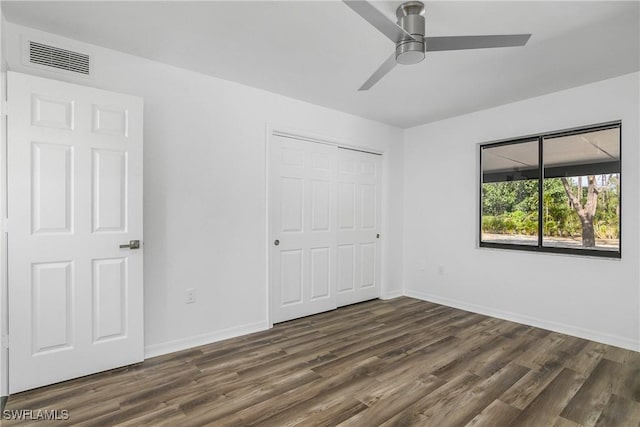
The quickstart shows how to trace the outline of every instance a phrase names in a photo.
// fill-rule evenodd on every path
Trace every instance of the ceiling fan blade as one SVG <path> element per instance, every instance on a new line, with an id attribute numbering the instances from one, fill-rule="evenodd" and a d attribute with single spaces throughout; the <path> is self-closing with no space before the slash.
<path id="1" fill-rule="evenodd" d="M 394 52 L 365 82 L 357 91 L 364 91 L 370 89 L 374 85 L 393 69 L 397 64 Z"/>
<path id="2" fill-rule="evenodd" d="M 453 50 L 476 49 L 486 48 L 509 47 L 521 46 L 525 45 L 531 36 L 531 34 L 518 34 L 514 35 L 493 35 L 471 36 L 425 37 L 426 51 L 442 51 Z"/>
<path id="3" fill-rule="evenodd" d="M 392 41 L 395 43 L 407 38 L 413 38 L 413 36 L 407 32 L 401 27 L 389 19 L 381 12 L 370 3 L 366 1 L 351 1 L 343 0 L 344 3 L 382 33 Z"/>

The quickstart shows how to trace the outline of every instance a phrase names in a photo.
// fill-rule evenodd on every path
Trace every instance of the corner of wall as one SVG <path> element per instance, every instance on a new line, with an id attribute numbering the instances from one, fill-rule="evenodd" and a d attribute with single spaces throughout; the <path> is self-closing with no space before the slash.
<path id="1" fill-rule="evenodd" d="M 387 285 L 381 292 L 381 299 L 389 299 L 402 296 L 404 287 L 403 272 L 403 248 L 404 233 L 403 229 L 404 183 L 404 173 L 403 169 L 404 159 L 404 131 L 402 130 L 397 140 L 393 142 L 388 152 L 387 161 L 388 173 L 386 197 L 388 233 L 389 239 L 387 245 Z"/>
<path id="2" fill-rule="evenodd" d="M 8 333 L 8 314 L 7 295 L 6 264 L 6 240 L 5 236 L 6 212 L 6 184 L 5 179 L 6 173 L 6 123 L 5 119 L 6 115 L 6 73 L 7 69 L 6 28 L 6 21 L 0 8 L 0 101 L 1 105 L 0 110 L 0 223 L 3 227 L 0 227 L 0 334 L 3 339 L 1 340 L 4 345 L 5 340 L 4 338 Z M 8 396 L 8 349 L 3 345 L 0 348 L 0 397 L 1 395 L 0 405 L 3 409 L 6 402 L 4 396 Z"/>

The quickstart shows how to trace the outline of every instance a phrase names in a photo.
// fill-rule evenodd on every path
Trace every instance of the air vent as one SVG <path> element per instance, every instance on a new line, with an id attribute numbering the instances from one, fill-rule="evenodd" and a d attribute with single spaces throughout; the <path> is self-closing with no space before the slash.
<path id="1" fill-rule="evenodd" d="M 35 64 L 86 75 L 90 75 L 90 59 L 89 55 L 84 54 L 39 43 L 33 41 L 29 41 L 29 62 Z"/>

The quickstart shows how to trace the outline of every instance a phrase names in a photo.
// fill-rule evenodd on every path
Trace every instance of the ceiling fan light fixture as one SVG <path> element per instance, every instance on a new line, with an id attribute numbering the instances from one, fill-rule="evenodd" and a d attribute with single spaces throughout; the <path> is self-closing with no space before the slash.
<path id="1" fill-rule="evenodd" d="M 396 46 L 396 63 L 403 65 L 409 65 L 416 64 L 424 60 L 425 56 L 425 49 L 424 42 L 415 41 L 411 41 L 401 42 Z"/>

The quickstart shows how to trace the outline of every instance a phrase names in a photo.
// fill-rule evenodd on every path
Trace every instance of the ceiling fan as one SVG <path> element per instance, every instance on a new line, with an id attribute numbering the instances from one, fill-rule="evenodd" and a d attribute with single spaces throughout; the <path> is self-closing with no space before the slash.
<path id="1" fill-rule="evenodd" d="M 524 46 L 532 34 L 461 36 L 425 37 L 425 11 L 424 4 L 419 1 L 410 1 L 402 3 L 396 10 L 397 24 L 390 20 L 381 12 L 370 3 L 366 1 L 353 1 L 343 0 L 344 3 L 396 44 L 395 52 L 380 66 L 358 90 L 368 90 L 394 68 L 398 64 L 409 65 L 421 62 L 425 57 L 426 52 L 471 49 L 505 47 Z"/>

